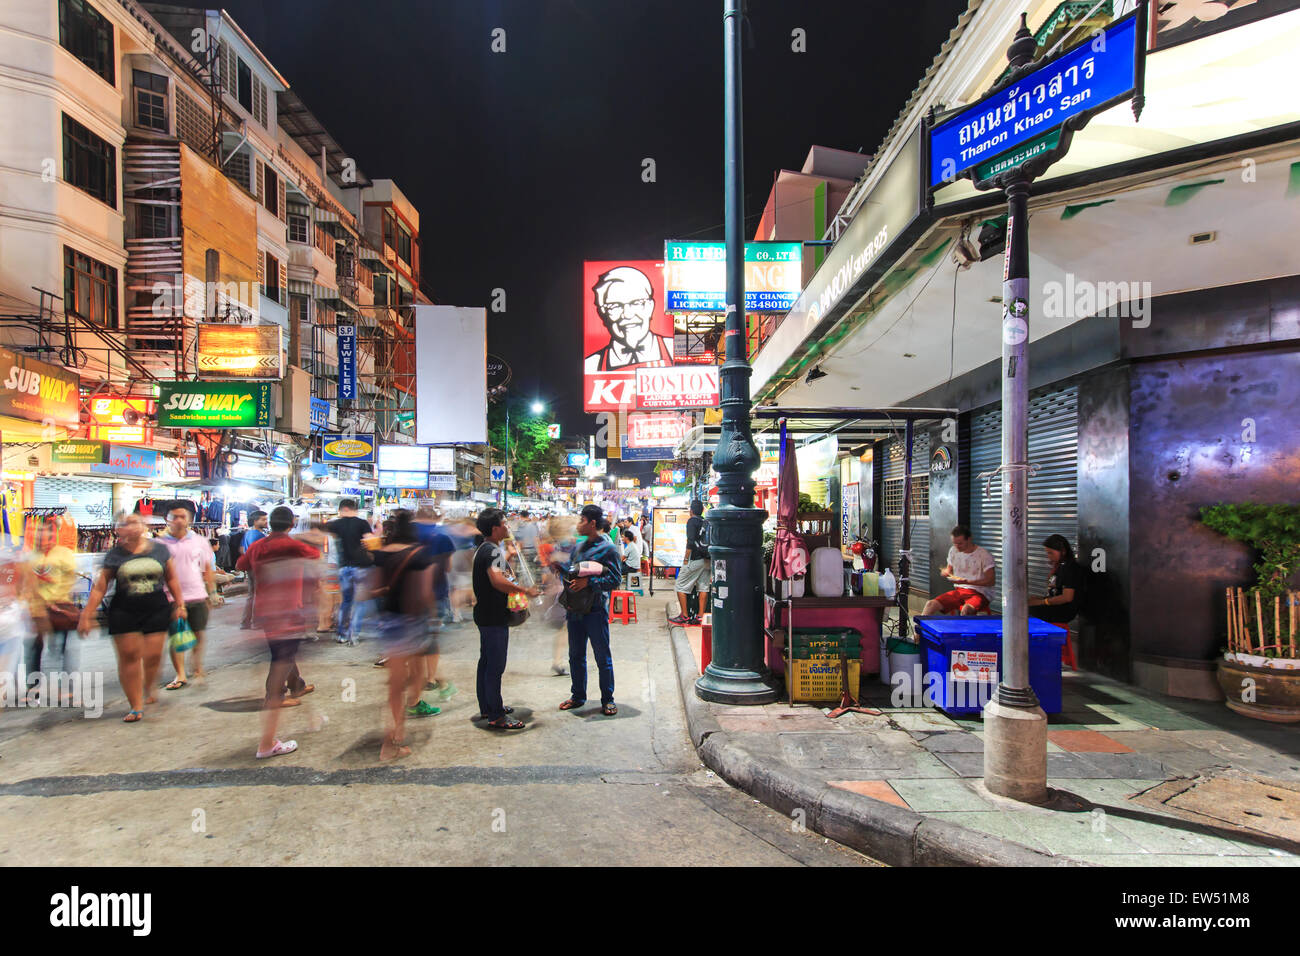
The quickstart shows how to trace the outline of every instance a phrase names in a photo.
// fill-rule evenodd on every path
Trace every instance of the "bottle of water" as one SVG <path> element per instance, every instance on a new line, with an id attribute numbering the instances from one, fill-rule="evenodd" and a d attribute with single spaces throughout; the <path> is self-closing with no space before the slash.
<path id="1" fill-rule="evenodd" d="M 892 600 L 896 595 L 897 585 L 892 570 L 887 568 L 880 577 L 880 590 L 883 596 Z"/>

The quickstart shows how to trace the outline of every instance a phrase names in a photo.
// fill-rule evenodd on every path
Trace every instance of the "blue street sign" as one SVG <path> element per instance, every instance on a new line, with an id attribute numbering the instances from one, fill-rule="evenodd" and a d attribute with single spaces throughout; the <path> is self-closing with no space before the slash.
<path id="1" fill-rule="evenodd" d="M 929 170 L 931 188 L 951 182 L 982 162 L 1075 119 L 1090 115 L 1132 96 L 1137 88 L 1140 56 L 1145 53 L 1135 13 L 1109 24 L 1104 31 L 936 126 L 929 134 Z"/>
<path id="2" fill-rule="evenodd" d="M 312 396 L 310 400 L 310 427 L 312 431 L 321 431 L 328 427 L 330 414 L 330 402 Z"/>
<path id="3" fill-rule="evenodd" d="M 340 399 L 355 400 L 358 396 L 357 382 L 356 329 L 355 325 L 339 325 L 336 329 L 338 349 L 338 386 Z"/>

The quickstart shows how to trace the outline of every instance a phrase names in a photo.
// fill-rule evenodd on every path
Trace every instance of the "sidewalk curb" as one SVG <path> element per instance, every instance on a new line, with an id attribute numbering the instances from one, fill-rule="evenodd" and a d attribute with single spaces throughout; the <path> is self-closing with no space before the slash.
<path id="1" fill-rule="evenodd" d="M 922 814 L 828 785 L 799 769 L 760 760 L 732 740 L 715 719 L 706 702 L 695 696 L 694 685 L 699 676 L 692 651 L 682 627 L 668 624 L 690 738 L 704 764 L 730 784 L 747 793 L 773 809 L 790 816 L 802 809 L 805 827 L 891 866 L 1086 866 L 1066 857 L 1051 855 L 954 824 L 928 818 Z"/>

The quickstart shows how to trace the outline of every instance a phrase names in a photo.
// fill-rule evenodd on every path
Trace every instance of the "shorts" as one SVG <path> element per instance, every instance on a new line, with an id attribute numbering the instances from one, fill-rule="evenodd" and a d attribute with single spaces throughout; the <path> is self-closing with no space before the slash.
<path id="1" fill-rule="evenodd" d="M 970 588 L 960 587 L 937 595 L 934 599 L 939 602 L 944 612 L 949 614 L 959 612 L 962 606 L 971 606 L 975 612 L 987 611 L 989 607 L 989 599 L 983 593 Z"/>
<path id="2" fill-rule="evenodd" d="M 711 568 L 709 559 L 692 559 L 680 568 L 676 577 L 675 590 L 681 593 L 690 593 L 693 589 L 708 590 L 711 583 Z"/>
<path id="3" fill-rule="evenodd" d="M 209 608 L 207 600 L 186 601 L 187 619 L 190 629 L 195 632 L 206 632 L 209 620 Z"/>
<path id="4" fill-rule="evenodd" d="M 114 605 L 110 606 L 107 620 L 109 636 L 119 636 L 132 633 L 152 634 L 168 632 L 171 619 L 171 605 L 164 599 L 157 607 L 131 607 Z"/>
<path id="5" fill-rule="evenodd" d="M 420 615 L 396 614 L 389 612 L 384 612 L 379 615 L 378 634 L 385 656 L 393 657 L 421 655 L 437 652 L 437 638 L 430 636 L 430 622 L 427 617 Z"/>

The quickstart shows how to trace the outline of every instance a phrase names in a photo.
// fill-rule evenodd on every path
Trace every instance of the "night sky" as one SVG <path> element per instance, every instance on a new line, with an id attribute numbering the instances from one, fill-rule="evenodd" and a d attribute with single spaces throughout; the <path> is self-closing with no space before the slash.
<path id="1" fill-rule="evenodd" d="M 494 288 L 506 289 L 506 314 L 489 313 L 489 348 L 514 368 L 513 386 L 552 405 L 567 434 L 589 434 L 596 420 L 581 410 L 581 267 L 583 259 L 659 258 L 667 238 L 723 239 L 722 4 L 708 0 L 365 0 L 227 0 L 224 6 L 368 177 L 393 179 L 420 211 L 424 290 L 439 304 L 488 306 Z M 746 237 L 752 236 L 777 170 L 800 167 L 811 144 L 874 152 L 964 9 L 966 0 L 815 0 L 750 0 L 751 45 L 744 61 Z M 655 159 L 657 182 L 642 182 L 642 160 Z M 505 29 L 506 52 L 491 52 L 492 30 Z M 807 53 L 792 52 L 792 30 L 805 30 Z"/>

